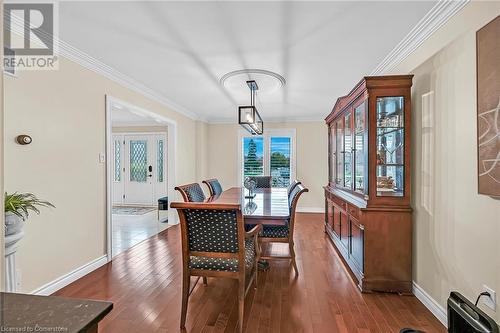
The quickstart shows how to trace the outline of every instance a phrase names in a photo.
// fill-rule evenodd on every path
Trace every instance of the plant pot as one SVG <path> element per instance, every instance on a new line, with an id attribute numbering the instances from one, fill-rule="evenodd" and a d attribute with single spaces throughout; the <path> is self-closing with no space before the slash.
<path id="1" fill-rule="evenodd" d="M 7 236 L 22 232 L 24 226 L 24 222 L 23 219 L 16 215 L 10 212 L 6 212 L 8 213 L 5 213 L 5 236 Z"/>

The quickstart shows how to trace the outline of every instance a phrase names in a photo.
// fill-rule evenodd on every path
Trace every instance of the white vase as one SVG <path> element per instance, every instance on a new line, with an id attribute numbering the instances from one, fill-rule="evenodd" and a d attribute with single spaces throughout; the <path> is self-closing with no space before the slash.
<path id="1" fill-rule="evenodd" d="M 19 245 L 18 242 L 23 238 L 24 234 L 23 230 L 24 224 L 23 219 L 12 213 L 9 212 L 5 214 L 5 251 L 6 279 L 5 288 L 7 292 L 16 292 L 18 284 L 17 274 L 16 253 Z"/>
<path id="2" fill-rule="evenodd" d="M 14 235 L 12 234 L 20 233 L 22 230 L 24 226 L 24 222 L 22 218 L 18 216 L 11 212 L 7 212 L 6 214 L 5 212 L 5 236 Z"/>

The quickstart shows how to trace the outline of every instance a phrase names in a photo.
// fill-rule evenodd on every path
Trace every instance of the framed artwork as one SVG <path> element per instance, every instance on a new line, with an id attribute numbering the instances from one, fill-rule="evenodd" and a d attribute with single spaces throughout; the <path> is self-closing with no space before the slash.
<path id="1" fill-rule="evenodd" d="M 488 195 L 495 197 L 500 197 L 500 42 L 500 16 L 498 16 L 482 28 L 476 34 L 477 72 L 477 91 L 478 161 L 478 193 Z"/>

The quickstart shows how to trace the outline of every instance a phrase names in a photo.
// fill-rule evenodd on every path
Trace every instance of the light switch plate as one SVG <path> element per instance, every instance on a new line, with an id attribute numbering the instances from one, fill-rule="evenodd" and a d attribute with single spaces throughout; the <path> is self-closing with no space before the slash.
<path id="1" fill-rule="evenodd" d="M 483 285 L 483 291 L 485 291 L 489 293 L 490 295 L 490 297 L 484 296 L 481 298 L 484 305 L 488 306 L 490 308 L 495 311 L 496 311 L 496 292 L 487 286 L 485 285 Z"/>
<path id="2" fill-rule="evenodd" d="M 105 154 L 103 153 L 99 153 L 99 163 L 105 163 Z"/>

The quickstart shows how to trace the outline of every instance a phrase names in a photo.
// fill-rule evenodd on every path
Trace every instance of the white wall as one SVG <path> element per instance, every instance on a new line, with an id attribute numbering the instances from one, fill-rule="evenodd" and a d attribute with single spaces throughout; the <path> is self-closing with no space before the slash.
<path id="1" fill-rule="evenodd" d="M 196 130 L 196 122 L 157 103 L 73 62 L 60 58 L 59 70 L 19 72 L 18 78 L 5 76 L 5 191 L 32 192 L 56 205 L 56 209 L 43 209 L 40 216 L 33 215 L 26 224 L 25 231 L 26 235 L 21 244 L 18 254 L 18 262 L 21 274 L 22 292 L 30 292 L 51 281 L 89 262 L 106 254 L 105 187 L 105 164 L 99 163 L 98 154 L 105 152 L 105 94 L 172 119 L 177 122 L 177 183 L 195 182 L 196 142 L 193 134 Z M 30 134 L 33 138 L 33 143 L 26 146 L 17 145 L 13 139 L 20 134 Z"/>
<path id="2" fill-rule="evenodd" d="M 485 284 L 500 293 L 500 201 L 477 193 L 477 131 L 476 100 L 476 55 L 475 34 L 478 29 L 500 14 L 500 2 L 473 2 L 399 67 L 396 72 L 404 73 L 410 71 L 414 73 L 412 131 L 413 156 L 412 181 L 412 205 L 414 209 L 414 250 L 413 267 L 414 281 L 444 308 L 450 291 L 455 289 L 474 301 Z M 434 128 L 422 130 L 422 95 L 434 91 Z M 500 322 L 500 309 L 495 312 L 484 306 L 480 307 Z M 425 189 L 430 196 L 431 206 L 427 206 L 420 196 Z M 423 146 L 423 137 L 433 134 L 434 138 L 429 146 Z M 424 162 L 429 162 L 431 172 L 424 173 Z M 441 50 L 435 49 L 441 42 Z"/>
<path id="3" fill-rule="evenodd" d="M 296 178 L 303 182 L 310 192 L 303 195 L 299 202 L 299 208 L 303 210 L 324 210 L 324 194 L 322 186 L 326 185 L 328 181 L 328 132 L 326 124 L 322 121 L 315 122 L 265 123 L 266 129 L 296 129 Z M 238 131 L 242 128 L 236 124 L 208 124 L 208 178 L 218 178 L 224 188 L 238 186 L 238 174 L 239 170 L 238 161 Z"/>

